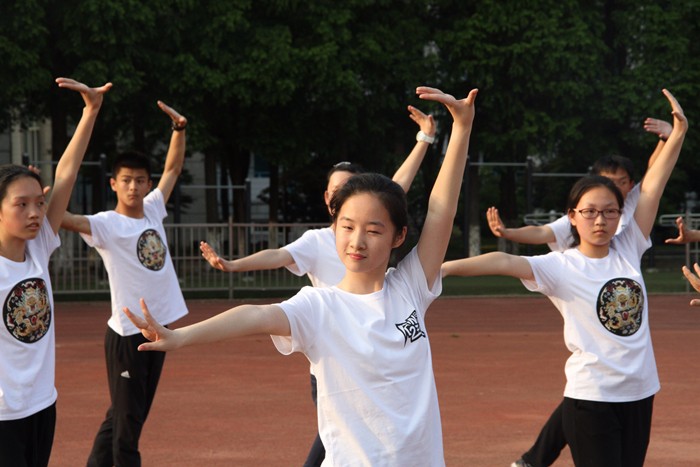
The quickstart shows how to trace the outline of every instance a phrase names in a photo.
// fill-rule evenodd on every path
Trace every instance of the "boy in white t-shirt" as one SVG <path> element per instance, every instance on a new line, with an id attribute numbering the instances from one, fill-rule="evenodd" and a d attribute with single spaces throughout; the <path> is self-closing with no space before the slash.
<path id="1" fill-rule="evenodd" d="M 146 156 L 135 153 L 122 154 L 114 161 L 110 183 L 117 197 L 117 204 L 114 210 L 87 216 L 67 213 L 62 224 L 65 229 L 79 232 L 86 243 L 97 250 L 102 258 L 109 277 L 111 300 L 111 313 L 105 337 L 105 353 L 111 404 L 95 438 L 87 465 L 93 467 L 129 466 L 138 467 L 141 463 L 138 447 L 139 438 L 153 400 L 164 362 L 165 354 L 160 352 L 149 354 L 138 353 L 137 346 L 145 340 L 140 332 L 122 313 L 123 307 L 135 307 L 139 297 L 146 297 L 153 305 L 153 312 L 162 322 L 170 324 L 188 313 L 168 249 L 163 220 L 167 215 L 166 204 L 175 186 L 184 164 L 186 119 L 173 109 L 159 101 L 158 105 L 172 120 L 172 135 L 163 173 L 156 189 L 152 191 L 150 163 Z"/>

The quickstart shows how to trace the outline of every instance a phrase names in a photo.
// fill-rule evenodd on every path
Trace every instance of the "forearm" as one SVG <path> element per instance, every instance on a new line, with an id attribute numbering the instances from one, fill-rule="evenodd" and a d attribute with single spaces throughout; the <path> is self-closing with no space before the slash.
<path id="1" fill-rule="evenodd" d="M 164 198 L 167 202 L 172 192 L 183 169 L 186 145 L 186 139 L 185 130 L 177 131 L 173 130 L 169 147 L 164 166 L 163 174 L 158 185 L 159 190 L 163 193 Z"/>
<path id="2" fill-rule="evenodd" d="M 179 176 L 183 168 L 186 149 L 186 130 L 172 131 L 169 149 L 165 159 L 164 173 L 172 173 L 176 176 Z"/>
<path id="3" fill-rule="evenodd" d="M 413 181 L 423 161 L 429 145 L 426 141 L 418 141 L 409 155 L 396 172 L 392 178 L 392 180 L 399 184 L 403 188 L 404 192 L 408 192 Z"/>
<path id="4" fill-rule="evenodd" d="M 53 184 L 48 207 L 47 216 L 54 230 L 58 231 L 64 213 L 68 206 L 72 190 L 76 181 L 78 172 L 82 163 L 99 110 L 99 107 L 86 106 L 74 134 L 59 161 L 56 167 Z"/>
<path id="5" fill-rule="evenodd" d="M 294 263 L 293 258 L 290 253 L 280 247 L 279 249 L 273 249 L 263 250 L 248 256 L 227 262 L 231 272 L 241 272 L 276 269 L 290 265 Z"/>
<path id="6" fill-rule="evenodd" d="M 556 241 L 556 238 L 552 229 L 546 226 L 526 226 L 518 228 L 507 228 L 501 231 L 503 237 L 513 242 L 525 244 L 541 244 L 552 243 Z"/>

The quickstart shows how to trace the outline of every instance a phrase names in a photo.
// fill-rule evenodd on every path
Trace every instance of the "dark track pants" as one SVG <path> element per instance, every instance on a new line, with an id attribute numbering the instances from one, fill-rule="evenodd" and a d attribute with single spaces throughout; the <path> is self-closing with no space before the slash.
<path id="1" fill-rule="evenodd" d="M 138 446 L 140 435 L 153 401 L 165 359 L 165 352 L 138 352 L 138 345 L 148 341 L 140 334 L 129 336 L 121 336 L 108 327 L 105 337 L 105 353 L 111 405 L 107 411 L 106 416 L 96 435 L 87 465 L 91 467 L 140 467 L 141 461 Z"/>

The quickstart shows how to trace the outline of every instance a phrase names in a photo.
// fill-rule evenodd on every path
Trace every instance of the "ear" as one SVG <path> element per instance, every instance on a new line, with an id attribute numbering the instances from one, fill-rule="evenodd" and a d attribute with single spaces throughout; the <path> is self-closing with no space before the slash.
<path id="1" fill-rule="evenodd" d="M 392 244 L 392 248 L 397 248 L 403 244 L 406 238 L 407 232 L 407 228 L 405 225 L 401 230 L 401 231 L 397 233 Z"/>
<path id="2" fill-rule="evenodd" d="M 110 186 L 112 190 L 116 192 L 116 180 L 112 177 L 110 177 Z"/>
<path id="3" fill-rule="evenodd" d="M 567 215 L 572 226 L 576 226 L 575 217 L 575 211 L 571 210 L 569 210 L 567 214 Z"/>

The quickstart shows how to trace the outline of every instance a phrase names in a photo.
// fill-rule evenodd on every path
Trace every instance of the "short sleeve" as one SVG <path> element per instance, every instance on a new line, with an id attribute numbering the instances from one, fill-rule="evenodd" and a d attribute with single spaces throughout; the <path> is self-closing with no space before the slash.
<path id="1" fill-rule="evenodd" d="M 88 246 L 96 248 L 103 248 L 109 235 L 109 212 L 101 212 L 101 213 L 86 216 L 87 219 L 90 225 L 91 234 L 80 233 L 80 236 Z"/>
<path id="2" fill-rule="evenodd" d="M 409 302 L 424 315 L 430 304 L 442 293 L 442 277 L 439 273 L 432 288 L 428 288 L 427 280 L 415 246 L 411 251 L 404 259 L 400 261 L 396 268 L 389 270 L 387 279 L 391 286 L 396 286 L 404 297 Z"/>
<path id="3" fill-rule="evenodd" d="M 302 276 L 314 270 L 314 265 L 319 252 L 319 247 L 317 238 L 314 231 L 306 231 L 300 238 L 282 248 L 290 254 L 294 260 L 294 264 L 286 266 L 289 271 L 298 276 Z"/>
<path id="4" fill-rule="evenodd" d="M 297 294 L 281 303 L 279 305 L 287 316 L 290 324 L 290 336 L 271 336 L 273 342 L 278 351 L 285 356 L 295 352 L 304 352 L 306 347 L 305 342 L 313 342 L 313 336 L 319 327 L 319 323 L 315 311 L 322 309 L 322 302 L 319 297 L 318 290 L 308 286 L 302 288 Z"/>
<path id="5" fill-rule="evenodd" d="M 168 215 L 163 194 L 158 188 L 154 188 L 144 199 L 144 211 L 148 211 L 154 218 L 162 220 Z"/>
<path id="6" fill-rule="evenodd" d="M 564 215 L 555 221 L 545 225 L 553 231 L 555 238 L 555 242 L 551 243 L 547 243 L 551 251 L 563 251 L 571 247 L 573 241 L 573 237 L 571 234 L 571 224 L 567 215 Z"/>
<path id="7" fill-rule="evenodd" d="M 546 295 L 550 295 L 552 291 L 556 289 L 559 279 L 565 277 L 564 264 L 564 257 L 562 253 L 558 252 L 552 252 L 548 254 L 536 256 L 524 257 L 529 263 L 533 272 L 534 280 L 529 280 L 521 279 L 522 284 L 529 290 L 535 292 L 539 292 Z"/>

